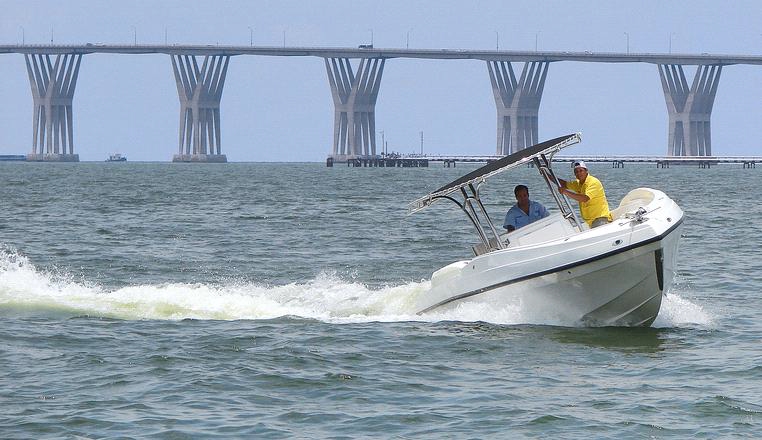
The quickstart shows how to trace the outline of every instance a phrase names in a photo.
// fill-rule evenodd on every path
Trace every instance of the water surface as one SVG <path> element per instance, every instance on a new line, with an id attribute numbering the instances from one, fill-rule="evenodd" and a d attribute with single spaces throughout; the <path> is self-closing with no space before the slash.
<path id="1" fill-rule="evenodd" d="M 761 269 L 758 256 L 761 210 L 755 194 L 762 185 L 759 170 L 731 166 L 658 168 L 642 165 L 613 169 L 607 164 L 591 165 L 591 173 L 602 179 L 613 205 L 630 189 L 642 185 L 662 189 L 679 203 L 686 213 L 675 288 L 666 296 L 653 329 L 583 328 L 557 320 L 553 310 L 489 309 L 472 305 L 423 317 L 415 315 L 414 298 L 426 291 L 432 271 L 466 257 L 476 237 L 461 213 L 444 203 L 408 217 L 405 204 L 474 168 L 382 169 L 328 167 L 318 164 L 0 163 L 0 319 L 0 435 L 4 438 L 118 437 L 419 438 L 525 438 L 753 437 L 762 432 Z M 522 168 L 492 179 L 482 191 L 495 221 L 501 220 L 518 183 L 529 184 L 531 198 L 553 205 L 534 169 Z"/>

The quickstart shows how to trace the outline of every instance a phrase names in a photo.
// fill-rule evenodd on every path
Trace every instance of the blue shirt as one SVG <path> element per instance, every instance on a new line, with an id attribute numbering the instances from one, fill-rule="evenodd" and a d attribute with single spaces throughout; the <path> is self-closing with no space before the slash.
<path id="1" fill-rule="evenodd" d="M 529 205 L 529 214 L 527 214 L 516 204 L 509 209 L 505 217 L 503 227 L 507 229 L 510 224 L 517 229 L 548 216 L 549 214 L 545 207 L 540 203 L 530 200 Z"/>

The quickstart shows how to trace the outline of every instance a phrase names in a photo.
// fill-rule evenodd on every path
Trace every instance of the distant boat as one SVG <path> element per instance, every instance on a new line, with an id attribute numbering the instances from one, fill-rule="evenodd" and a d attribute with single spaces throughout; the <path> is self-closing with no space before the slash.
<path id="1" fill-rule="evenodd" d="M 127 158 L 123 156 L 119 153 L 115 153 L 110 155 L 106 162 L 122 162 L 127 161 Z"/>

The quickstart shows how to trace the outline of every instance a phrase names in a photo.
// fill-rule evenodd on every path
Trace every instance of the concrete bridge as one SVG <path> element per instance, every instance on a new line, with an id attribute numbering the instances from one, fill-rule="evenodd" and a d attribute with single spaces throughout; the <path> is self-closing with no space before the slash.
<path id="1" fill-rule="evenodd" d="M 28 155 L 29 160 L 76 161 L 78 157 L 74 150 L 73 117 L 73 98 L 83 55 L 102 53 L 119 54 L 169 54 L 181 105 L 177 152 L 173 161 L 208 162 L 226 162 L 221 146 L 221 121 L 219 109 L 230 57 L 239 55 L 320 57 L 324 59 L 334 103 L 334 133 L 331 161 L 341 162 L 376 155 L 375 126 L 375 108 L 386 60 L 400 58 L 451 60 L 484 60 L 492 87 L 496 108 L 496 155 L 507 155 L 538 142 L 539 108 L 550 63 L 564 61 L 602 63 L 648 63 L 656 65 L 661 81 L 669 119 L 669 131 L 666 156 L 712 156 L 710 117 L 723 66 L 741 64 L 762 65 L 761 56 L 701 54 L 600 53 L 586 52 L 381 49 L 366 45 L 355 48 L 285 47 L 197 45 L 111 45 L 87 43 L 80 45 L 1 45 L 0 53 L 24 55 L 34 103 L 32 151 Z M 698 66 L 690 83 L 683 66 Z"/>

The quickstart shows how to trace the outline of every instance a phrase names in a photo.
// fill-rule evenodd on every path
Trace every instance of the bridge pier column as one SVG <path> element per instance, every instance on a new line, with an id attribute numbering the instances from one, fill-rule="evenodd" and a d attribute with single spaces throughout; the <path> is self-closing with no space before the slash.
<path id="1" fill-rule="evenodd" d="M 51 56 L 47 54 L 24 54 L 34 103 L 33 118 L 33 141 L 32 152 L 27 155 L 27 160 L 36 161 L 79 162 L 79 155 L 74 153 L 73 138 L 73 108 L 72 103 L 82 55 L 78 54 L 60 54 L 55 56 L 55 62 L 51 64 Z"/>
<path id="2" fill-rule="evenodd" d="M 722 66 L 718 65 L 699 65 L 689 88 L 682 65 L 658 65 L 669 117 L 668 156 L 711 156 L 711 136 L 710 123 L 711 113 L 720 77 Z"/>
<path id="3" fill-rule="evenodd" d="M 487 61 L 488 70 L 492 86 L 497 112 L 497 155 L 508 155 L 538 143 L 538 117 L 539 107 L 550 62 L 528 62 L 524 64 L 520 78 L 517 80 L 510 62 L 502 61 Z"/>
<path id="4" fill-rule="evenodd" d="M 196 56 L 188 55 L 171 55 L 172 65 L 181 106 L 180 113 L 178 153 L 173 156 L 173 162 L 212 162 L 223 163 L 228 161 L 221 150 L 220 103 L 230 57 L 229 55 L 219 55 L 205 56 L 200 68 Z"/>
<path id="5" fill-rule="evenodd" d="M 335 109 L 334 131 L 332 157 L 338 161 L 344 161 L 359 156 L 376 156 L 375 121 L 375 107 L 385 62 L 384 58 L 361 59 L 356 72 L 352 67 L 348 58 L 324 58 L 327 73 L 332 93 Z"/>

